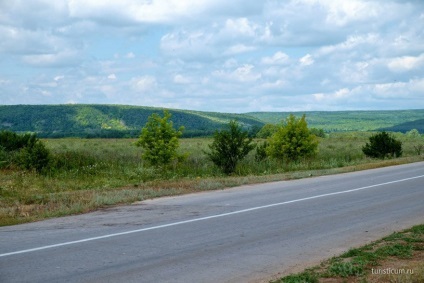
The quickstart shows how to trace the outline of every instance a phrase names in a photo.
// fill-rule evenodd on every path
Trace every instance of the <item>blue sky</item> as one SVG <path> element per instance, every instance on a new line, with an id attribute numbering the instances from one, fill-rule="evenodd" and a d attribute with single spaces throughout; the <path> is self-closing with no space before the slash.
<path id="1" fill-rule="evenodd" d="M 225 0 L 67 0 L 16 0 L 12 1 L 0 0 L 0 104 L 56 104 L 81 103 L 123 104 L 225 112 L 280 111 L 424 109 L 424 0 L 387 0 L 383 1 L 363 0 L 295 0 L 289 1 Z"/>

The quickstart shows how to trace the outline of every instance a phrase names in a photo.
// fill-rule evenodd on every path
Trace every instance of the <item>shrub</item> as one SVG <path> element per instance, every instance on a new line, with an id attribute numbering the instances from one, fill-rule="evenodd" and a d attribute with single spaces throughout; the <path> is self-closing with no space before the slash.
<path id="1" fill-rule="evenodd" d="M 367 156 L 373 158 L 378 158 L 383 159 L 387 157 L 400 157 L 402 154 L 402 145 L 401 141 L 396 140 L 393 136 L 384 131 L 373 135 L 369 138 L 369 142 L 362 148 L 363 153 Z"/>
<path id="2" fill-rule="evenodd" d="M 312 157 L 316 155 L 318 146 L 318 141 L 315 135 L 311 133 L 307 126 L 305 115 L 298 119 L 293 115 L 290 115 L 279 129 L 269 139 L 269 145 L 267 148 L 267 154 L 272 157 L 283 160 L 286 159 L 290 161 L 294 161 L 304 157 Z"/>
<path id="3" fill-rule="evenodd" d="M 40 174 L 44 168 L 48 166 L 50 159 L 50 154 L 48 150 L 45 146 L 41 141 L 38 140 L 33 143 L 29 143 L 28 145 L 21 149 L 17 155 L 17 163 L 21 168 L 29 170 L 34 169 Z"/>
<path id="4" fill-rule="evenodd" d="M 421 136 L 418 130 L 417 129 L 413 129 L 407 132 L 406 133 L 407 136 L 411 138 L 421 138 Z"/>
<path id="5" fill-rule="evenodd" d="M 268 146 L 268 142 L 266 141 L 259 145 L 257 145 L 256 149 L 255 160 L 259 162 L 265 160 L 267 157 L 266 149 Z"/>
<path id="6" fill-rule="evenodd" d="M 325 132 L 321 127 L 320 129 L 316 128 L 311 128 L 310 130 L 311 134 L 315 135 L 317 137 L 325 138 L 326 136 Z"/>
<path id="7" fill-rule="evenodd" d="M 8 154 L 3 146 L 0 145 L 0 168 L 6 167 L 8 162 Z"/>
<path id="8" fill-rule="evenodd" d="M 171 115 L 168 111 L 164 111 L 164 116 L 162 117 L 155 113 L 148 117 L 148 121 L 142 130 L 139 139 L 136 144 L 144 149 L 141 157 L 155 167 L 164 166 L 168 165 L 175 160 L 183 158 L 176 153 L 179 146 L 179 138 L 182 134 L 184 128 L 180 127 L 178 131 L 174 129 L 172 121 L 170 121 Z"/>
<path id="9" fill-rule="evenodd" d="M 26 134 L 20 135 L 14 132 L 10 131 L 1 131 L 0 134 L 0 146 L 2 146 L 5 151 L 9 152 L 22 149 L 24 147 L 35 142 L 37 140 L 36 139 L 35 135 L 30 134 Z"/>
<path id="10" fill-rule="evenodd" d="M 228 125 L 228 130 L 224 130 L 215 132 L 213 142 L 209 147 L 211 151 L 209 152 L 205 152 L 211 161 L 217 166 L 226 174 L 230 174 L 234 172 L 238 162 L 244 158 L 255 146 L 252 142 L 252 138 L 248 138 L 248 132 L 242 130 L 241 126 L 235 121 L 230 121 Z"/>
<path id="11" fill-rule="evenodd" d="M 19 135 L 10 131 L 0 131 L 0 148 L 1 154 L 0 166 L 1 166 L 8 162 L 13 163 L 24 169 L 29 170 L 34 169 L 39 173 L 46 167 L 49 165 L 50 159 L 50 153 L 43 143 L 37 138 L 35 134 L 29 134 Z"/>
<path id="12" fill-rule="evenodd" d="M 256 135 L 257 138 L 264 138 L 264 139 L 268 138 L 274 134 L 274 133 L 278 131 L 278 126 L 273 124 L 265 124 L 259 131 Z"/>

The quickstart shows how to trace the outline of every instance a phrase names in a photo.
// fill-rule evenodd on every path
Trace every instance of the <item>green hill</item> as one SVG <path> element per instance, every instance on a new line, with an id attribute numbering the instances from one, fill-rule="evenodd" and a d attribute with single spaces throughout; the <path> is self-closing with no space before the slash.
<path id="1" fill-rule="evenodd" d="M 35 132 L 41 137 L 135 137 L 139 135 L 141 129 L 147 121 L 148 116 L 154 113 L 162 114 L 164 108 L 116 105 L 88 105 L 79 104 L 75 105 L 8 105 L 0 106 L 0 130 L 10 130 L 18 132 Z M 299 112 L 254 112 L 243 114 L 238 114 L 169 109 L 172 115 L 172 121 L 176 127 L 185 126 L 184 137 L 190 137 L 210 135 L 216 130 L 220 129 L 231 120 L 235 119 L 247 129 L 254 132 L 261 128 L 266 123 L 278 123 L 292 113 L 297 116 L 305 114 L 310 127 L 321 128 L 328 132 L 353 131 L 369 131 L 384 130 L 405 132 L 415 128 L 424 134 L 424 110 L 372 111 L 337 111 L 331 112 L 321 111 Z"/>
<path id="2" fill-rule="evenodd" d="M 395 132 L 406 132 L 411 130 L 412 129 L 417 129 L 420 133 L 424 133 L 424 119 L 417 119 L 419 120 L 415 120 L 399 124 L 391 127 L 381 128 L 380 130 L 390 131 Z"/>
<path id="3" fill-rule="evenodd" d="M 384 129 L 394 131 L 405 132 L 415 128 L 422 133 L 424 132 L 424 109 L 419 110 L 402 110 L 380 111 L 320 111 L 298 112 L 259 112 L 245 113 L 251 116 L 261 120 L 267 123 L 280 123 L 284 119 L 291 114 L 298 116 L 306 114 L 306 118 L 310 127 L 321 128 L 328 132 L 353 131 L 372 131 Z"/>
<path id="4" fill-rule="evenodd" d="M 18 132 L 35 132 L 41 137 L 135 137 L 139 135 L 141 129 L 145 124 L 149 116 L 153 113 L 163 114 L 163 108 L 115 105 L 10 105 L 5 106 L 0 106 L 0 130 L 10 130 Z M 216 130 L 221 128 L 231 120 L 235 119 L 247 129 L 253 129 L 262 127 L 264 123 L 258 119 L 241 114 L 216 113 L 170 109 L 169 110 L 172 115 L 172 120 L 175 127 L 185 126 L 184 136 L 188 137 L 210 135 Z"/>

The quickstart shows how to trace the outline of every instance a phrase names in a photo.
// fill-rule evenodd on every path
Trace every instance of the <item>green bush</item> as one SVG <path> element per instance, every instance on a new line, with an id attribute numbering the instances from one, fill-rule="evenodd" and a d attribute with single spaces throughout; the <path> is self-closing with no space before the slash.
<path id="1" fill-rule="evenodd" d="M 36 142 L 29 144 L 21 149 L 18 153 L 16 157 L 16 162 L 21 168 L 29 170 L 34 169 L 39 173 L 41 173 L 43 169 L 49 165 L 50 158 L 50 154 L 48 150 L 45 146 L 41 141 L 36 141 Z"/>
<path id="2" fill-rule="evenodd" d="M 228 125 L 228 130 L 223 130 L 215 132 L 213 141 L 211 145 L 209 145 L 210 152 L 205 152 L 211 161 L 217 166 L 226 174 L 230 174 L 234 172 L 238 162 L 244 158 L 255 146 L 252 142 L 252 138 L 248 138 L 248 132 L 242 130 L 241 126 L 235 121 L 230 121 Z"/>
<path id="3" fill-rule="evenodd" d="M 257 145 L 256 149 L 255 160 L 259 162 L 265 160 L 267 157 L 266 149 L 269 145 L 267 141 L 266 141 L 259 145 Z"/>
<path id="4" fill-rule="evenodd" d="M 148 117 L 148 121 L 142 130 L 139 139 L 136 144 L 145 150 L 142 154 L 142 158 L 155 167 L 165 166 L 170 164 L 173 161 L 181 159 L 183 157 L 177 154 L 177 150 L 179 146 L 179 139 L 182 135 L 183 127 L 180 127 L 178 131 L 174 129 L 172 121 L 170 121 L 171 115 L 168 111 L 164 111 L 164 118 L 155 113 Z"/>
<path id="5" fill-rule="evenodd" d="M 413 129 L 411 130 L 407 132 L 406 131 L 406 136 L 407 136 L 411 138 L 417 138 L 417 139 L 421 138 L 421 136 L 418 130 L 417 129 Z"/>
<path id="6" fill-rule="evenodd" d="M 387 157 L 400 157 L 402 154 L 402 142 L 397 140 L 391 135 L 384 131 L 373 135 L 369 138 L 369 142 L 362 148 L 363 153 L 367 156 L 373 158 L 378 158 L 383 159 Z"/>
<path id="7" fill-rule="evenodd" d="M 3 146 L 0 145 L 0 168 L 3 168 L 7 166 L 9 157 L 8 158 L 8 154 Z"/>
<path id="8" fill-rule="evenodd" d="M 315 135 L 317 137 L 325 138 L 326 136 L 325 132 L 321 127 L 320 129 L 316 128 L 311 128 L 310 130 L 311 134 Z"/>
<path id="9" fill-rule="evenodd" d="M 257 138 L 264 138 L 264 139 L 268 138 L 274 134 L 274 133 L 278 131 L 278 126 L 274 124 L 265 124 L 259 131 L 256 135 Z"/>
<path id="10" fill-rule="evenodd" d="M 2 146 L 5 151 L 9 152 L 22 149 L 24 147 L 34 143 L 36 139 L 35 135 L 30 134 L 26 134 L 20 135 L 14 132 L 10 131 L 1 131 L 0 134 L 0 146 Z"/>
<path id="11" fill-rule="evenodd" d="M 49 165 L 50 159 L 50 153 L 43 143 L 37 138 L 35 134 L 27 134 L 19 135 L 10 131 L 0 131 L 0 167 L 6 164 L 14 164 L 23 169 L 30 170 L 35 169 L 39 174 L 46 167 Z"/>
<path id="12" fill-rule="evenodd" d="M 308 128 L 305 116 L 304 114 L 299 120 L 294 115 L 290 115 L 276 133 L 275 133 L 268 139 L 269 145 L 267 148 L 267 154 L 274 158 L 284 160 L 295 161 L 304 157 L 312 157 L 316 155 L 318 146 L 318 141 L 315 135 L 312 134 Z"/>

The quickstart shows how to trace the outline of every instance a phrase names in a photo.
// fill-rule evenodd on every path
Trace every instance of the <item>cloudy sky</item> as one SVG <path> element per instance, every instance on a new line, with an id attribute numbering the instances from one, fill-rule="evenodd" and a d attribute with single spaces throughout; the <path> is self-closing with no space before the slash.
<path id="1" fill-rule="evenodd" d="M 336 110 L 424 109 L 424 0 L 263 0 L 33 0 L 0 0 L 0 104 L 45 104 L 92 103 L 137 105 L 226 112 Z"/>

